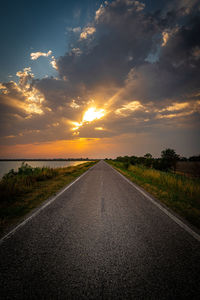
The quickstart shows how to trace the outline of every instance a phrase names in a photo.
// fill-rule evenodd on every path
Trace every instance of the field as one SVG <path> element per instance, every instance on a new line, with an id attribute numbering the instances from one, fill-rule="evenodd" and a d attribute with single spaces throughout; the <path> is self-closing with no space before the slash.
<path id="1" fill-rule="evenodd" d="M 164 172 L 149 168 L 139 165 L 134 166 L 130 164 L 128 166 L 122 162 L 112 161 L 108 161 L 110 164 L 122 173 L 132 181 L 141 186 L 175 212 L 184 218 L 196 227 L 200 228 L 200 178 L 192 178 L 181 175 L 168 172 Z"/>
<path id="2" fill-rule="evenodd" d="M 23 217 L 26 214 L 39 205 L 45 200 L 59 191 L 59 190 L 79 176 L 96 163 L 94 162 L 88 162 L 76 166 L 72 166 L 64 168 L 33 168 L 26 164 L 22 164 L 17 173 L 12 170 L 3 177 L 0 183 L 0 234 L 8 230 L 13 225 L 19 222 Z"/>
<path id="3" fill-rule="evenodd" d="M 177 161 L 176 169 L 177 173 L 184 174 L 185 174 L 189 176 L 198 177 L 200 177 L 200 162 L 192 162 L 188 161 L 184 162 L 185 161 L 179 161 L 178 163 Z"/>

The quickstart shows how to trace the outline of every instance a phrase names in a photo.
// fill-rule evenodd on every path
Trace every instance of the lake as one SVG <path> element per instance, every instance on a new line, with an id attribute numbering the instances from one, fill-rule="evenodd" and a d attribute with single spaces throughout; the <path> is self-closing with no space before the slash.
<path id="1" fill-rule="evenodd" d="M 44 167 L 57 168 L 62 167 L 75 166 L 79 164 L 85 163 L 87 161 L 27 161 L 26 163 L 31 166 L 34 167 Z M 1 179 L 3 175 L 9 172 L 9 170 L 14 169 L 16 172 L 23 162 L 21 161 L 0 161 L 0 177 Z"/>

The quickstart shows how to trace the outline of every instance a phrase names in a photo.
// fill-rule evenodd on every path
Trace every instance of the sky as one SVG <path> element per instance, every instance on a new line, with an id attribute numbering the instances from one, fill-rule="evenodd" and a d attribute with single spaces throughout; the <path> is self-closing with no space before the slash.
<path id="1" fill-rule="evenodd" d="M 172 148 L 182 156 L 198 155 L 200 151 L 200 140 L 199 135 L 200 121 L 200 5 L 198 0 L 168 0 L 164 1 L 152 0 L 139 1 L 129 0 L 96 1 L 92 0 L 22 1 L 4 1 L 1 6 L 0 17 L 1 34 L 0 65 L 0 158 L 66 158 L 70 157 L 111 158 L 122 155 L 134 155 L 141 156 L 149 152 L 155 157 L 159 157 L 163 149 Z"/>

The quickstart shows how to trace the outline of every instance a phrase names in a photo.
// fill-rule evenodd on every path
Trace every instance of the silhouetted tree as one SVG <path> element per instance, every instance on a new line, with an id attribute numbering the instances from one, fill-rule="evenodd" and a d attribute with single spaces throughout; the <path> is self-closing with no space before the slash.
<path id="1" fill-rule="evenodd" d="M 146 153 L 144 156 L 145 158 L 150 159 L 152 158 L 152 155 L 150 153 Z"/>
<path id="2" fill-rule="evenodd" d="M 168 149 L 163 150 L 161 153 L 161 163 L 163 167 L 163 169 L 173 169 L 175 172 L 176 168 L 176 164 L 179 159 L 179 155 L 177 155 L 174 149 L 166 148 Z"/>
<path id="3" fill-rule="evenodd" d="M 144 164 L 145 166 L 149 168 L 152 167 L 153 162 L 153 158 L 151 154 L 150 153 L 146 153 L 144 156 L 145 159 Z"/>
<path id="4" fill-rule="evenodd" d="M 185 157 L 179 157 L 179 161 L 183 161 L 184 162 L 189 160 Z"/>
<path id="5" fill-rule="evenodd" d="M 193 156 L 189 157 L 189 161 L 200 161 L 200 155 L 196 156 Z"/>

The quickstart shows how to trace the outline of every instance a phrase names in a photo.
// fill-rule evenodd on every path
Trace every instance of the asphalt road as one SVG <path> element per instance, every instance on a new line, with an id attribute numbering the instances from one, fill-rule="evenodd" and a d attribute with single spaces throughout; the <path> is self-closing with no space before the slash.
<path id="1" fill-rule="evenodd" d="M 200 299 L 200 242 L 193 237 L 150 201 L 103 161 L 100 161 L 74 184 L 48 206 L 43 209 L 0 244 L 1 264 L 1 299 L 142 299 Z"/>

